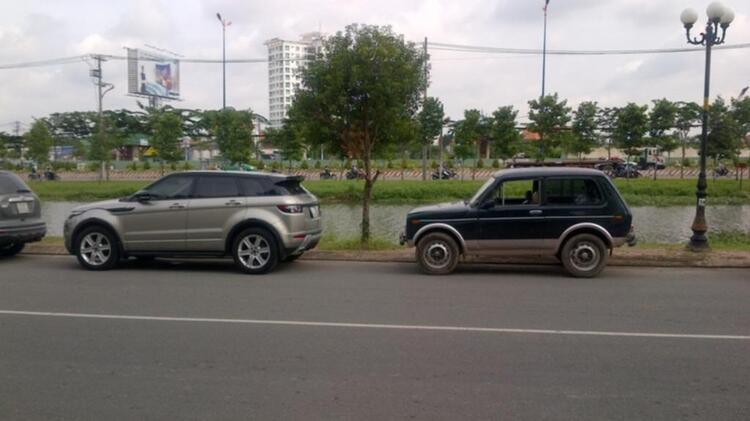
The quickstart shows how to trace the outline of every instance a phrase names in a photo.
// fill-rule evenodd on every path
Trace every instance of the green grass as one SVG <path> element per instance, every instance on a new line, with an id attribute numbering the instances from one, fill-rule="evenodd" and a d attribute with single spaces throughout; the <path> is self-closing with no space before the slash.
<path id="1" fill-rule="evenodd" d="M 439 181 L 401 180 L 378 181 L 373 188 L 373 203 L 386 204 L 406 204 L 429 203 L 460 200 L 471 197 L 482 184 L 483 180 L 470 181 L 450 180 Z M 695 205 L 696 180 L 664 179 L 659 180 L 641 179 L 629 180 L 617 179 L 616 184 L 630 206 L 664 206 Z M 91 201 L 122 197 L 135 192 L 150 182 L 144 181 L 111 181 L 107 182 L 87 181 L 62 181 L 60 182 L 30 182 L 31 187 L 43 200 L 62 201 Z M 303 184 L 325 203 L 358 203 L 362 201 L 363 181 L 326 180 L 310 180 Z M 737 180 L 708 180 L 709 205 L 731 205 L 750 204 L 750 181 L 746 181 L 741 191 Z"/>
<path id="2" fill-rule="evenodd" d="M 750 233 L 739 231 L 722 231 L 720 232 L 712 232 L 708 233 L 709 244 L 712 250 L 721 251 L 750 251 Z M 663 243 L 639 243 L 636 247 L 646 249 L 657 249 L 680 250 L 684 250 L 687 244 Z"/>
<path id="3" fill-rule="evenodd" d="M 397 242 L 383 238 L 371 238 L 367 246 L 363 247 L 358 236 L 342 238 L 329 234 L 324 234 L 324 235 L 316 249 L 326 251 L 349 251 L 368 250 L 372 251 L 393 250 L 403 248 Z"/>

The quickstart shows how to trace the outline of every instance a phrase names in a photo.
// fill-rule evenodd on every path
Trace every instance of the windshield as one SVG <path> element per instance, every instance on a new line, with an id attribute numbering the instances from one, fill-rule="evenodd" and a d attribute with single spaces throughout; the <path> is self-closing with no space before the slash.
<path id="1" fill-rule="evenodd" d="M 493 185 L 496 180 L 494 177 L 490 177 L 486 182 L 475 194 L 470 200 L 469 203 L 470 205 L 474 205 L 484 193 L 485 191 Z"/>

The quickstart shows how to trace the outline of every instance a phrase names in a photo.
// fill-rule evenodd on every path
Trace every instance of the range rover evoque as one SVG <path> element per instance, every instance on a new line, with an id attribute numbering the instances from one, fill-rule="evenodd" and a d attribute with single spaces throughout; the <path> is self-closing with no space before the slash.
<path id="1" fill-rule="evenodd" d="M 577 168 L 524 168 L 498 171 L 481 187 L 471 199 L 463 202 L 421 207 L 408 212 L 405 231 L 401 236 L 401 243 L 416 247 L 417 261 L 424 272 L 431 274 L 448 274 L 454 270 L 462 256 L 555 256 L 570 274 L 577 277 L 595 277 L 603 270 L 613 249 L 626 244 L 635 246 L 636 240 L 632 226 L 632 213 L 612 181 L 602 171 Z"/>
<path id="2" fill-rule="evenodd" d="M 88 204 L 74 209 L 66 220 L 64 227 L 65 246 L 70 253 L 76 255 L 80 264 L 89 270 L 104 270 L 114 268 L 121 259 L 131 257 L 141 258 L 195 256 L 215 257 L 232 256 L 237 267 L 246 273 L 258 274 L 270 271 L 281 261 L 292 261 L 316 246 L 322 235 L 319 200 L 301 185 L 303 177 L 255 172 L 192 171 L 170 174 L 126 198 Z"/>

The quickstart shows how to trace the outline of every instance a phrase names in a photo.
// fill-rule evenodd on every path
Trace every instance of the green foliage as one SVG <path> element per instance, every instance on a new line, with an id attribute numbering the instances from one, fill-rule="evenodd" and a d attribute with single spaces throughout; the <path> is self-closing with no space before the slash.
<path id="1" fill-rule="evenodd" d="M 156 152 L 156 156 L 162 163 L 166 162 L 173 164 L 181 158 L 180 139 L 183 135 L 182 119 L 179 114 L 169 111 L 164 111 L 153 114 L 151 122 L 152 135 L 150 143 Z"/>
<path id="2" fill-rule="evenodd" d="M 457 122 L 453 125 L 452 131 L 452 135 L 455 141 L 454 152 L 458 158 L 463 159 L 474 157 L 478 157 L 478 146 L 482 139 L 486 138 L 488 134 L 488 125 L 486 119 L 482 118 L 481 111 L 474 109 L 464 111 L 464 119 Z"/>
<path id="3" fill-rule="evenodd" d="M 503 106 L 494 111 L 492 117 L 489 122 L 489 136 L 491 148 L 494 154 L 504 160 L 510 159 L 516 154 L 519 149 L 522 138 L 520 133 L 517 128 L 517 120 L 518 111 L 511 106 Z"/>
<path id="4" fill-rule="evenodd" d="M 147 160 L 143 162 L 142 169 L 145 170 L 149 170 L 151 169 L 151 165 L 149 161 Z"/>
<path id="5" fill-rule="evenodd" d="M 730 112 L 728 107 L 723 99 L 720 97 L 709 107 L 709 130 L 707 146 L 707 154 L 719 159 L 728 158 L 732 158 L 738 155 L 742 145 L 742 140 L 741 127 Z"/>
<path id="6" fill-rule="evenodd" d="M 190 162 L 188 161 L 183 161 L 183 163 L 181 167 L 182 170 L 187 171 L 191 170 L 192 168 L 192 166 Z"/>
<path id="7" fill-rule="evenodd" d="M 35 120 L 30 129 L 29 132 L 24 135 L 25 142 L 28 149 L 27 153 L 28 157 L 38 163 L 46 163 L 49 159 L 50 148 L 53 146 L 53 139 L 50 133 L 47 123 L 43 120 Z"/>
<path id="8" fill-rule="evenodd" d="M 500 163 L 498 159 L 494 159 L 492 162 L 492 168 L 495 169 L 499 169 L 501 167 Z"/>
<path id="9" fill-rule="evenodd" d="M 304 170 L 309 169 L 309 165 L 307 160 L 303 160 L 301 163 L 299 168 Z"/>
<path id="10" fill-rule="evenodd" d="M 138 165 L 137 161 L 131 161 L 127 166 L 126 168 L 131 171 L 137 171 L 138 169 Z"/>
<path id="11" fill-rule="evenodd" d="M 315 169 L 321 169 L 322 167 L 321 161 L 320 160 L 316 160 L 313 167 Z"/>
<path id="12" fill-rule="evenodd" d="M 679 145 L 676 133 L 672 132 L 676 125 L 677 116 L 679 108 L 678 105 L 666 99 L 653 100 L 653 106 L 649 114 L 649 135 L 651 139 L 651 144 L 668 153 L 676 149 Z"/>
<path id="13" fill-rule="evenodd" d="M 598 123 L 598 118 L 600 111 L 597 102 L 588 101 L 580 103 L 577 109 L 573 112 L 572 133 L 566 149 L 570 152 L 577 155 L 586 154 L 590 153 L 599 143 Z"/>
<path id="14" fill-rule="evenodd" d="M 295 132 L 290 124 L 286 124 L 280 128 L 270 128 L 266 130 L 266 140 L 267 142 L 280 150 L 282 159 L 286 161 L 301 160 L 303 156 L 304 146 L 302 140 Z"/>
<path id="15" fill-rule="evenodd" d="M 648 118 L 646 114 L 647 107 L 638 105 L 630 102 L 628 105 L 618 111 L 616 118 L 613 133 L 613 137 L 615 145 L 629 156 L 639 155 L 639 148 L 644 147 L 644 137 L 648 129 Z"/>
<path id="16" fill-rule="evenodd" d="M 205 122 L 203 123 L 207 128 L 209 133 L 214 137 L 223 158 L 230 163 L 239 164 L 243 164 L 250 161 L 252 152 L 252 145 L 253 115 L 251 111 L 242 111 L 230 107 L 217 111 L 207 111 L 204 116 Z"/>
<path id="17" fill-rule="evenodd" d="M 554 94 L 545 96 L 539 100 L 532 100 L 528 102 L 529 106 L 529 121 L 528 130 L 540 135 L 538 157 L 542 159 L 549 155 L 547 150 L 558 146 L 562 139 L 562 133 L 570 119 L 571 108 L 567 106 L 567 100 L 559 100 L 557 92 Z"/>

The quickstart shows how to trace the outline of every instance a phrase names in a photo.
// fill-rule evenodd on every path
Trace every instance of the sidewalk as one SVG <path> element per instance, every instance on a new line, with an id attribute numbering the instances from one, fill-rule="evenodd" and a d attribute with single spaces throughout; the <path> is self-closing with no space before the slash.
<path id="1" fill-rule="evenodd" d="M 683 250 L 660 249 L 619 248 L 615 251 L 608 264 L 612 266 L 665 267 L 750 268 L 750 252 L 734 251 L 713 251 L 705 253 L 694 253 Z M 301 259 L 308 260 L 382 262 L 415 262 L 414 249 L 405 248 L 400 250 L 378 251 L 324 251 L 314 250 L 305 254 Z M 559 264 L 554 258 L 543 259 L 535 258 L 469 258 L 466 262 L 486 264 Z M 62 245 L 33 243 L 27 245 L 23 253 L 28 254 L 51 255 L 67 255 L 66 251 Z"/>

